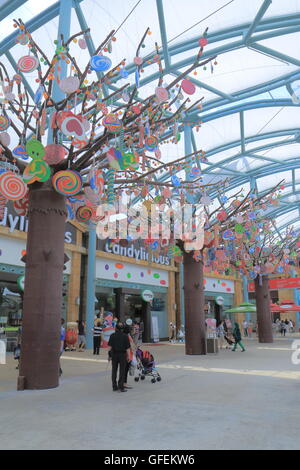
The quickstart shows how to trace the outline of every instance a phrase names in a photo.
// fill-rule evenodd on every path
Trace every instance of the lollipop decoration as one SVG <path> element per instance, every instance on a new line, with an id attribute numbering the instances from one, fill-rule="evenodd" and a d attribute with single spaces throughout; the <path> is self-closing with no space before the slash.
<path id="1" fill-rule="evenodd" d="M 15 157 L 25 159 L 23 160 L 27 160 L 29 157 L 29 156 L 24 145 L 20 145 L 16 147 L 15 147 L 12 152 Z"/>
<path id="2" fill-rule="evenodd" d="M 49 165 L 45 162 L 41 160 L 37 159 L 38 160 L 33 160 L 25 169 L 23 173 L 23 178 L 26 183 L 27 184 L 31 184 L 35 182 L 43 182 L 47 181 L 50 177 L 51 173 Z"/>
<path id="3" fill-rule="evenodd" d="M 101 71 L 103 72 L 109 70 L 110 66 L 111 68 L 112 63 L 109 57 L 101 55 L 96 55 L 92 57 L 91 56 L 90 63 L 91 70 L 97 71 Z"/>
<path id="4" fill-rule="evenodd" d="M 26 55 L 26 56 L 21 57 L 18 62 L 18 68 L 20 72 L 26 73 L 30 73 L 34 71 L 38 68 L 39 64 L 39 63 L 38 59 L 34 56 L 30 55 Z"/>
<path id="5" fill-rule="evenodd" d="M 14 200 L 16 201 L 23 198 L 26 194 L 28 190 L 27 186 L 23 182 L 22 178 L 11 171 L 7 171 L 0 175 L 0 193 L 6 198 L 10 200 Z"/>
<path id="6" fill-rule="evenodd" d="M 7 117 L 3 115 L 0 115 L 0 132 L 5 131 L 9 128 L 10 124 L 10 119 Z"/>
<path id="7" fill-rule="evenodd" d="M 169 97 L 168 92 L 165 87 L 157 87 L 155 90 L 155 94 L 159 103 L 162 103 L 168 100 Z"/>
<path id="8" fill-rule="evenodd" d="M 61 170 L 56 173 L 52 178 L 52 183 L 55 190 L 60 194 L 64 196 L 73 196 L 79 193 L 82 189 L 82 179 L 79 173 L 73 170 Z"/>
<path id="9" fill-rule="evenodd" d="M 154 136 L 149 136 L 145 138 L 145 148 L 149 151 L 153 152 L 156 151 L 158 144 L 158 139 Z"/>
<path id="10" fill-rule="evenodd" d="M 92 191 L 98 195 L 102 195 L 104 188 L 104 179 L 102 171 L 98 169 L 92 168 L 89 173 L 89 183 L 92 190 Z"/>
<path id="11" fill-rule="evenodd" d="M 15 212 L 20 216 L 26 216 L 28 211 L 29 205 L 29 199 L 27 194 L 25 197 L 17 201 L 14 201 L 13 205 L 14 205 Z"/>
<path id="12" fill-rule="evenodd" d="M 76 212 L 76 219 L 80 222 L 86 223 L 87 222 L 90 220 L 93 214 L 93 212 L 91 208 L 87 206 L 82 206 L 78 208 Z"/>
<path id="13" fill-rule="evenodd" d="M 102 121 L 103 126 L 108 129 L 108 131 L 115 133 L 117 133 L 121 131 L 122 127 L 122 122 L 118 119 L 117 115 L 113 113 L 110 113 L 106 115 Z"/>
<path id="14" fill-rule="evenodd" d="M 114 189 L 115 171 L 114 169 L 109 169 L 106 174 L 107 188 L 107 200 L 108 204 L 113 204 L 114 200 L 115 200 Z"/>

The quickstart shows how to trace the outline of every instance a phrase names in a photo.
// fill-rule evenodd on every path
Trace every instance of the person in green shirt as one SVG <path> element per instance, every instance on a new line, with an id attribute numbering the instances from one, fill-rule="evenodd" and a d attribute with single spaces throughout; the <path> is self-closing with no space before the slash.
<path id="1" fill-rule="evenodd" d="M 241 348 L 243 353 L 245 350 L 244 346 L 241 340 L 241 334 L 240 330 L 239 325 L 236 321 L 234 324 L 233 336 L 235 341 L 235 342 L 234 346 L 232 350 L 233 351 L 235 351 L 238 343 Z"/>

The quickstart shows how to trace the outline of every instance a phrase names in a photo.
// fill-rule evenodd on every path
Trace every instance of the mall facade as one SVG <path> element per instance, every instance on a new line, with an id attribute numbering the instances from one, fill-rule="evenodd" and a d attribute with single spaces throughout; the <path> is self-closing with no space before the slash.
<path id="1" fill-rule="evenodd" d="M 152 341 L 154 336 L 160 340 L 169 339 L 170 323 L 176 324 L 178 329 L 184 322 L 184 312 L 183 281 L 181 265 L 175 263 L 165 254 L 154 253 L 140 241 L 132 243 L 116 243 L 112 241 L 96 239 L 94 314 L 110 312 L 124 320 L 130 318 L 143 322 L 145 326 L 145 341 Z M 27 218 L 16 214 L 12 204 L 9 204 L 0 225 L 0 324 L 7 327 L 18 327 L 22 316 L 22 301 L 23 297 L 22 282 L 26 266 L 22 260 L 25 254 L 28 222 Z M 65 238 L 65 250 L 68 260 L 65 264 L 63 284 L 62 316 L 68 323 L 80 319 L 86 320 L 87 302 L 88 239 L 89 233 L 86 226 L 73 221 L 66 223 Z M 222 318 L 222 312 L 243 302 L 242 281 L 233 276 L 221 276 L 205 272 L 205 317 Z M 243 315 L 238 315 L 233 319 L 243 321 Z M 45 273 L 45 282 L 47 282 L 47 273 Z"/>

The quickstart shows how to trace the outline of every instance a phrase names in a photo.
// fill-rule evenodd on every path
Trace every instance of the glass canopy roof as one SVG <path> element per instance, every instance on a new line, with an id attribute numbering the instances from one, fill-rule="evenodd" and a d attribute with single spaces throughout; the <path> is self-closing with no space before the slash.
<path id="1" fill-rule="evenodd" d="M 71 22 L 71 34 L 89 26 L 93 43 L 97 47 L 112 29 L 116 30 L 117 41 L 111 53 L 112 62 L 116 63 L 126 58 L 129 77 L 118 81 L 117 86 L 127 83 L 134 83 L 134 67 L 132 63 L 137 46 L 149 25 L 152 35 L 148 36 L 141 56 L 148 58 L 155 53 L 155 40 L 159 44 L 164 70 L 164 83 L 169 83 L 192 64 L 198 51 L 198 40 L 208 27 L 208 44 L 204 50 L 203 59 L 216 56 L 211 65 L 199 69 L 189 77 L 198 86 L 192 101 L 202 98 L 202 109 L 190 110 L 179 124 L 182 137 L 177 145 L 171 143 L 166 135 L 166 142 L 161 145 L 162 161 L 171 161 L 188 153 L 186 149 L 206 151 L 207 163 L 201 163 L 203 184 L 212 184 L 227 180 L 227 191 L 256 186 L 258 192 L 262 192 L 285 180 L 281 206 L 271 209 L 278 230 L 284 230 L 288 223 L 293 223 L 296 229 L 300 229 L 300 111 L 300 88 L 296 86 L 300 76 L 299 42 L 300 38 L 300 0 L 252 0 L 248 3 L 243 0 L 131 0 L 74 0 Z M 50 0 L 0 0 L 0 59 L 12 73 L 15 65 L 22 54 L 22 45 L 16 44 L 12 18 L 20 18 L 25 22 L 40 46 L 50 57 L 54 49 L 53 39 L 57 36 L 59 7 L 61 3 Z M 144 67 L 139 94 L 141 98 L 153 93 L 158 81 L 157 67 L 152 64 Z M 85 64 L 89 57 L 88 49 L 78 52 L 77 64 Z M 37 87 L 34 78 L 27 74 L 28 88 L 33 94 Z M 163 181 L 167 176 L 163 174 L 158 177 Z M 191 129 L 191 143 L 187 142 Z"/>

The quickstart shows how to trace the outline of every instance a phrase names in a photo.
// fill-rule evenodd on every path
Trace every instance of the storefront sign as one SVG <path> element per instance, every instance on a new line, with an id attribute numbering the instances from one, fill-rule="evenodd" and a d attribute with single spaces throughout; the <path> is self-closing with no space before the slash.
<path id="1" fill-rule="evenodd" d="M 9 232 L 13 232 L 17 230 L 24 232 L 28 232 L 28 218 L 26 217 L 17 215 L 14 211 L 12 207 L 9 206 L 4 209 L 4 214 L 3 218 L 0 222 L 0 226 L 4 226 L 9 227 Z M 67 223 L 66 226 L 65 239 L 65 243 L 71 244 L 75 243 L 75 237 L 76 229 L 71 224 Z"/>
<path id="2" fill-rule="evenodd" d="M 154 293 L 152 291 L 148 290 L 143 290 L 145 291 L 142 291 L 141 295 L 144 301 L 148 302 L 152 302 L 152 301 L 154 297 Z"/>
<path id="3" fill-rule="evenodd" d="M 145 248 L 140 246 L 136 248 L 133 244 L 127 247 L 124 247 L 118 244 L 110 242 L 106 242 L 104 246 L 104 251 L 107 252 L 122 256 L 133 258 L 137 260 L 149 261 L 153 263 L 164 265 L 170 265 L 170 260 L 168 256 L 160 255 L 157 256 L 152 254 L 151 255 L 147 252 Z"/>
<path id="4" fill-rule="evenodd" d="M 24 291 L 25 276 L 23 275 L 19 277 L 18 276 L 17 283 L 18 285 L 21 290 Z"/>
<path id="5" fill-rule="evenodd" d="M 289 278 L 287 279 L 270 279 L 269 282 L 269 289 L 272 290 L 284 289 L 299 288 L 300 286 L 300 278 Z M 254 282 L 250 282 L 248 285 L 248 291 L 250 292 L 254 292 L 255 290 L 255 286 Z"/>

